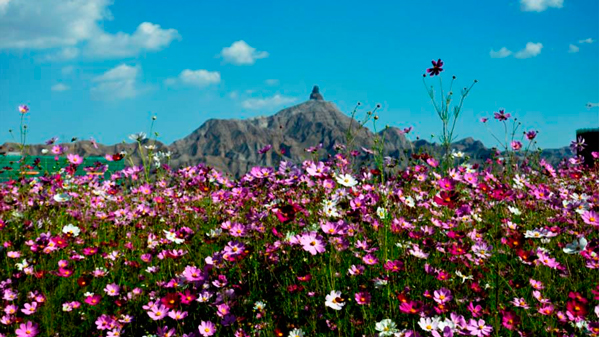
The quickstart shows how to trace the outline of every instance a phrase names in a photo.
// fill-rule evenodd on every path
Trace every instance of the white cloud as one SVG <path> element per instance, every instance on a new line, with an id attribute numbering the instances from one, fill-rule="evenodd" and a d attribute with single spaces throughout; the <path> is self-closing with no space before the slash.
<path id="1" fill-rule="evenodd" d="M 253 110 L 264 109 L 268 109 L 284 105 L 289 104 L 297 100 L 296 98 L 283 96 L 279 94 L 275 94 L 274 96 L 260 99 L 256 98 L 247 99 L 242 102 L 242 107 Z"/>
<path id="2" fill-rule="evenodd" d="M 588 39 L 579 40 L 578 42 L 581 44 L 585 43 L 590 44 L 594 42 L 595 41 L 591 38 L 586 38 Z"/>
<path id="3" fill-rule="evenodd" d="M 113 19 L 108 8 L 114 0 L 0 0 L 0 49 L 54 49 L 47 55 L 39 58 L 43 61 L 58 61 L 71 59 L 79 56 L 81 49 L 86 56 L 109 58 L 114 58 L 135 56 L 145 51 L 157 51 L 165 48 L 174 40 L 181 38 L 176 29 L 162 29 L 159 25 L 147 22 L 141 23 L 133 34 L 120 32 L 113 34 L 104 31 L 102 21 Z"/>
<path id="4" fill-rule="evenodd" d="M 144 51 L 156 51 L 161 50 L 169 46 L 172 41 L 182 39 L 177 30 L 173 29 L 162 29 L 159 25 L 148 22 L 145 22 L 140 24 L 132 35 L 121 32 L 114 34 L 102 33 L 90 39 L 84 51 L 86 55 L 94 57 L 111 58 L 117 58 L 135 56 Z"/>
<path id="5" fill-rule="evenodd" d="M 0 13 L 0 49 L 22 48 L 33 49 L 41 49 L 73 46 L 92 37 L 101 31 L 98 25 L 99 21 L 111 17 L 107 9 L 111 0 L 74 0 L 70 1 L 54 0 L 31 1 L 27 0 L 2 1 L 2 9 Z"/>
<path id="6" fill-rule="evenodd" d="M 233 99 L 235 100 L 239 98 L 239 92 L 235 90 L 233 91 L 228 94 L 229 98 Z"/>
<path id="7" fill-rule="evenodd" d="M 277 79 L 267 79 L 266 81 L 265 79 L 265 84 L 269 85 L 270 86 L 275 86 L 279 85 L 280 81 Z"/>
<path id="8" fill-rule="evenodd" d="M 73 67 L 75 66 L 66 66 L 61 69 L 62 76 L 63 75 L 68 75 L 72 74 L 75 68 Z"/>
<path id="9" fill-rule="evenodd" d="M 231 63 L 237 65 L 250 65 L 254 64 L 256 60 L 268 57 L 268 52 L 264 51 L 257 51 L 254 47 L 249 46 L 245 41 L 241 40 L 235 42 L 229 47 L 223 48 L 220 55 L 226 62 Z"/>
<path id="10" fill-rule="evenodd" d="M 165 84 L 170 85 L 174 85 L 178 83 L 185 85 L 195 86 L 202 88 L 212 84 L 216 84 L 220 83 L 221 79 L 220 73 L 216 71 L 210 71 L 202 69 L 196 70 L 185 69 L 181 72 L 177 78 L 170 78 L 165 80 Z"/>
<path id="11" fill-rule="evenodd" d="M 538 43 L 528 42 L 525 48 L 517 52 L 515 55 L 516 58 L 522 59 L 534 57 L 540 54 L 543 47 L 542 43 Z"/>
<path id="12" fill-rule="evenodd" d="M 111 100 L 112 99 L 122 99 L 136 97 L 140 92 L 137 83 L 137 78 L 141 70 L 139 66 L 130 66 L 125 64 L 121 64 L 107 71 L 103 74 L 93 79 L 96 84 L 91 90 L 92 94 L 94 98 Z"/>
<path id="13" fill-rule="evenodd" d="M 70 88 L 70 87 L 64 84 L 60 83 L 53 85 L 51 88 L 52 91 L 60 92 L 69 90 Z"/>
<path id="14" fill-rule="evenodd" d="M 80 50 L 76 47 L 65 47 L 53 53 L 50 53 L 45 55 L 40 59 L 43 61 L 65 61 L 70 60 L 75 58 L 80 55 Z"/>
<path id="15" fill-rule="evenodd" d="M 0 0 L 0 14 L 4 14 L 4 13 L 6 10 L 10 1 L 11 0 Z"/>
<path id="16" fill-rule="evenodd" d="M 509 56 L 513 53 L 505 47 L 502 47 L 501 49 L 497 51 L 491 50 L 490 52 L 490 56 L 493 58 L 504 58 Z"/>
<path id="17" fill-rule="evenodd" d="M 521 11 L 531 11 L 540 12 L 544 11 L 549 8 L 562 8 L 564 0 L 521 0 Z"/>
<path id="18" fill-rule="evenodd" d="M 579 47 L 575 45 L 571 44 L 570 43 L 568 52 L 571 53 L 575 53 L 579 52 Z"/>

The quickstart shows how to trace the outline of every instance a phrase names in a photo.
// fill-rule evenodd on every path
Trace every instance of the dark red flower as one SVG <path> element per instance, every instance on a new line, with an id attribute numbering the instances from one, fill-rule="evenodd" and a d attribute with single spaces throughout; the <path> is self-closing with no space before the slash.
<path id="1" fill-rule="evenodd" d="M 161 299 L 161 303 L 170 309 L 172 309 L 176 307 L 180 303 L 181 299 L 180 295 L 177 293 L 170 293 Z"/>
<path id="2" fill-rule="evenodd" d="M 584 317 L 587 313 L 588 312 L 586 304 L 575 300 L 572 300 L 567 302 L 567 308 L 568 312 L 577 317 Z"/>
<path id="3" fill-rule="evenodd" d="M 432 63 L 433 67 L 428 69 L 427 70 L 427 74 L 428 72 L 430 76 L 439 75 L 439 73 L 443 71 L 442 67 L 443 65 L 443 61 L 440 59 L 439 58 L 437 62 L 433 60 L 432 59 Z"/>

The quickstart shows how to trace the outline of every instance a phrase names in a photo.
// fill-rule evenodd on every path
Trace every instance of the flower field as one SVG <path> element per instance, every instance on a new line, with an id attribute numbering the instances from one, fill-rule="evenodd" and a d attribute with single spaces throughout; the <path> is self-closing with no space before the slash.
<path id="1" fill-rule="evenodd" d="M 598 335 L 598 166 L 588 168 L 575 158 L 553 168 L 542 160 L 534 160 L 510 167 L 498 159 L 479 165 L 456 163 L 446 169 L 426 154 L 414 156 L 406 169 L 351 169 L 350 159 L 341 153 L 325 162 L 307 160 L 298 166 L 283 161 L 277 169 L 256 167 L 237 181 L 203 165 L 176 170 L 163 166 L 152 175 L 146 175 L 143 167 L 128 167 L 103 180 L 102 175 L 72 175 L 73 168 L 40 177 L 11 180 L 0 185 L 0 296 L 0 331 L 2 336 L 459 336 L 569 336 Z"/>

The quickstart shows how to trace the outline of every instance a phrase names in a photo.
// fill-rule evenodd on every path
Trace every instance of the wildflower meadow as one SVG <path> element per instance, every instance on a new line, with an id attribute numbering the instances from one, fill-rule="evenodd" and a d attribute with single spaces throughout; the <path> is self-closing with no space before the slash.
<path id="1" fill-rule="evenodd" d="M 520 129 L 509 112 L 500 110 L 481 123 L 507 133 L 496 156 L 477 164 L 452 149 L 454 122 L 471 87 L 464 89 L 457 109 L 451 109 L 451 89 L 436 105 L 436 94 L 426 81 L 426 87 L 442 121 L 442 151 L 411 151 L 408 162 L 399 163 L 374 148 L 371 162 L 357 164 L 354 149 L 340 145 L 336 154 L 320 161 L 318 147 L 307 150 L 308 159 L 300 163 L 280 162 L 277 167 L 255 167 L 237 180 L 203 164 L 175 169 L 168 165 L 168 155 L 153 152 L 143 134 L 132 135 L 146 156 L 143 166 L 128 165 L 113 172 L 106 163 L 81 171 L 85 159 L 64 149 L 55 154 L 59 168 L 36 176 L 20 174 L 0 184 L 0 336 L 32 337 L 37 336 L 238 336 L 598 336 L 598 323 L 598 152 L 591 166 L 575 154 L 587 144 L 574 140 L 574 156 L 553 167 L 529 148 L 538 132 Z M 423 80 L 439 77 L 444 63 L 438 59 Z M 127 154 L 109 154 L 107 161 L 127 161 Z M 36 114 L 23 105 L 14 113 Z"/>

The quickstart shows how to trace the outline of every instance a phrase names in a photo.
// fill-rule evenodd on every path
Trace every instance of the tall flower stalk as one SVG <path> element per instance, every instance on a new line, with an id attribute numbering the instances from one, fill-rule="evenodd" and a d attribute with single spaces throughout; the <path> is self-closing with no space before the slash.
<path id="1" fill-rule="evenodd" d="M 451 144 L 455 139 L 454 132 L 457 121 L 461 111 L 464 101 L 477 81 L 478 80 L 474 80 L 470 87 L 466 87 L 462 89 L 460 99 L 458 104 L 451 108 L 453 93 L 452 89 L 456 76 L 452 76 L 450 87 L 447 94 L 445 94 L 441 76 L 439 77 L 440 89 L 439 104 L 436 100 L 435 93 L 433 85 L 428 86 L 425 80 L 427 75 L 423 73 L 423 82 L 434 107 L 438 115 L 442 122 L 442 133 L 439 137 L 444 153 L 443 163 L 442 167 L 445 171 L 449 167 L 452 161 L 451 152 Z M 443 61 L 439 58 L 438 61 L 432 61 L 432 68 L 426 69 L 430 77 L 437 76 L 443 71 Z"/>

